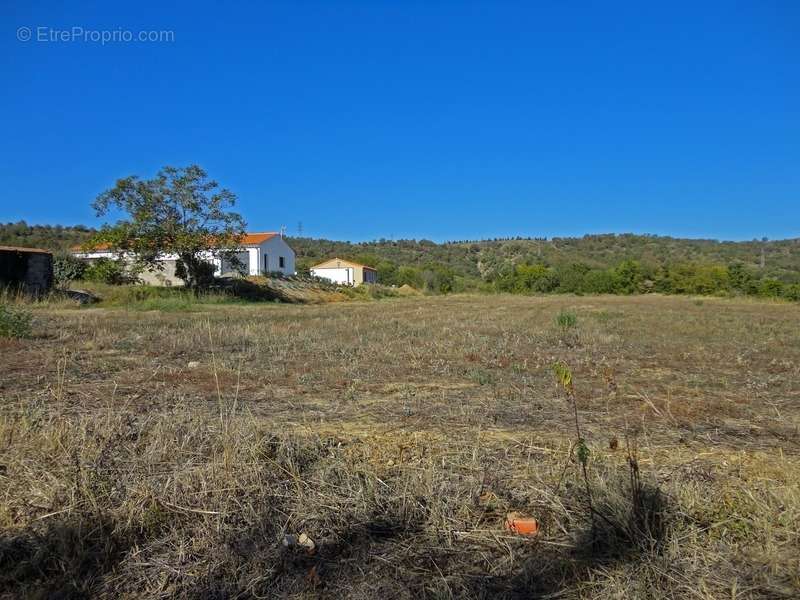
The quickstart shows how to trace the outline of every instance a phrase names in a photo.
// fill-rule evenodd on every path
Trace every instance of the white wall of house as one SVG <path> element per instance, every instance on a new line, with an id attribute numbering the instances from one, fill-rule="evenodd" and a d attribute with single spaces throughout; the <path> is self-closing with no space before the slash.
<path id="1" fill-rule="evenodd" d="M 329 280 L 334 283 L 345 285 L 352 285 L 354 282 L 354 269 L 351 267 L 340 267 L 338 268 L 312 268 L 310 271 L 311 275 Z"/>
<path id="2" fill-rule="evenodd" d="M 175 254 L 165 254 L 160 257 L 158 262 L 162 268 L 150 268 L 146 269 L 137 275 L 138 279 L 145 284 L 160 286 L 183 286 L 184 282 L 175 275 L 176 262 L 179 257 Z M 120 254 L 110 251 L 95 251 L 93 252 L 77 252 L 73 253 L 75 257 L 90 262 L 100 259 L 120 260 Z M 132 253 L 122 254 L 122 260 L 129 264 L 133 263 L 135 258 Z M 220 261 L 211 261 L 216 263 Z"/>
<path id="3" fill-rule="evenodd" d="M 267 275 L 273 272 L 279 272 L 286 276 L 295 274 L 295 253 L 282 237 L 276 235 L 258 245 L 245 247 L 236 253 L 241 264 L 238 268 L 230 261 L 220 257 L 219 253 L 211 251 L 200 253 L 201 258 L 215 264 L 215 276 L 232 275 L 237 272 L 250 276 Z M 146 283 L 157 285 L 183 285 L 182 281 L 174 277 L 174 263 L 179 257 L 175 254 L 163 254 L 158 259 L 166 268 L 162 270 L 146 271 L 139 276 Z M 102 258 L 117 260 L 120 256 L 114 251 L 95 251 L 93 252 L 76 252 L 74 256 L 86 260 L 96 260 Z M 133 262 L 134 258 L 133 254 L 126 254 L 121 259 L 127 262 Z"/>
<path id="4" fill-rule="evenodd" d="M 265 275 L 271 272 L 279 272 L 285 275 L 293 275 L 295 272 L 295 254 L 291 247 L 279 236 L 275 236 L 263 242 L 258 248 L 258 256 L 254 264 L 257 272 L 250 274 L 260 274 Z"/>

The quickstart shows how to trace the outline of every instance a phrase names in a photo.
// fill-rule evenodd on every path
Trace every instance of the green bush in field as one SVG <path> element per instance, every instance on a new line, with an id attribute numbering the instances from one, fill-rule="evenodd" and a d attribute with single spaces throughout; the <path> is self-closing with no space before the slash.
<path id="1" fill-rule="evenodd" d="M 642 291 L 641 286 L 645 278 L 645 274 L 641 264 L 634 260 L 626 260 L 619 264 L 614 270 L 615 283 L 614 285 L 615 293 L 622 294 L 633 294 Z"/>
<path id="2" fill-rule="evenodd" d="M 72 281 L 83 279 L 87 267 L 87 263 L 68 253 L 62 253 L 54 255 L 53 262 L 53 275 L 55 286 L 62 288 L 67 288 Z"/>
<path id="3" fill-rule="evenodd" d="M 556 318 L 556 323 L 561 330 L 565 332 L 577 326 L 577 316 L 574 312 L 563 310 L 559 312 Z"/>
<path id="4" fill-rule="evenodd" d="M 16 309 L 5 304 L 0 304 L 0 337 L 9 338 L 19 338 L 28 337 L 31 332 L 32 315 L 28 312 L 20 309 Z"/>
<path id="5" fill-rule="evenodd" d="M 578 263 L 558 267 L 555 271 L 558 280 L 558 284 L 555 291 L 562 293 L 572 293 L 580 295 L 586 293 L 594 293 L 595 291 L 587 287 L 587 277 L 591 272 L 591 268 L 584 264 Z"/>
<path id="6" fill-rule="evenodd" d="M 763 280 L 759 286 L 758 291 L 758 295 L 765 297 L 778 297 L 782 295 L 783 289 L 783 283 L 775 279 L 768 278 Z"/>
<path id="7" fill-rule="evenodd" d="M 101 257 L 86 267 L 83 276 L 84 280 L 114 285 L 118 285 L 129 282 L 130 278 L 126 273 L 123 266 L 119 261 Z"/>
<path id="8" fill-rule="evenodd" d="M 727 277 L 731 288 L 736 291 L 741 293 L 750 294 L 754 293 L 757 286 L 753 276 L 742 263 L 736 262 L 727 266 Z"/>
<path id="9" fill-rule="evenodd" d="M 447 267 L 435 264 L 425 265 L 420 274 L 424 288 L 427 292 L 445 294 L 453 292 L 455 285 L 455 273 Z"/>
<path id="10" fill-rule="evenodd" d="M 397 270 L 393 281 L 380 279 L 380 272 L 379 275 L 379 282 L 388 285 L 393 284 L 399 286 L 408 285 L 417 289 L 423 288 L 423 281 L 421 276 L 419 270 L 412 267 L 400 266 Z"/>
<path id="11" fill-rule="evenodd" d="M 543 293 L 553 291 L 558 284 L 554 275 L 549 272 L 547 267 L 541 264 L 529 265 L 520 264 L 515 267 L 515 279 L 513 289 L 518 292 L 538 292 Z"/>
<path id="12" fill-rule="evenodd" d="M 800 284 L 792 284 L 786 286 L 783 291 L 783 294 L 786 299 L 794 301 L 800 301 Z"/>

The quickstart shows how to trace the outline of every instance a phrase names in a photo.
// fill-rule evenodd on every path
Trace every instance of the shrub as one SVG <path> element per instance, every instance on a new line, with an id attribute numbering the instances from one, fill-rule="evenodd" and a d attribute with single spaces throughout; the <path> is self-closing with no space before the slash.
<path id="1" fill-rule="evenodd" d="M 0 304 L 0 337 L 9 338 L 19 338 L 28 337 L 31 332 L 32 315 L 28 312 L 20 309 L 16 309 L 4 304 Z"/>
<path id="2" fill-rule="evenodd" d="M 557 285 L 557 281 L 545 265 L 539 264 L 530 265 L 526 264 L 518 264 L 514 270 L 514 278 L 513 287 L 509 286 L 511 290 L 522 293 L 539 292 L 551 292 Z"/>
<path id="3" fill-rule="evenodd" d="M 397 297 L 398 293 L 393 289 L 383 285 L 377 284 L 370 284 L 362 287 L 365 287 L 370 297 L 374 299 Z"/>
<path id="4" fill-rule="evenodd" d="M 489 385 L 494 382 L 494 378 L 491 372 L 476 368 L 471 370 L 468 374 L 470 379 L 479 385 Z"/>
<path id="5" fill-rule="evenodd" d="M 619 264 L 614 270 L 615 284 L 615 292 L 621 294 L 633 294 L 640 291 L 640 285 L 644 279 L 641 265 L 637 261 L 631 260 L 626 260 Z"/>
<path id="6" fill-rule="evenodd" d="M 454 291 L 455 277 L 455 273 L 447 267 L 440 265 L 435 264 L 424 267 L 420 274 L 424 288 L 427 292 L 445 294 Z"/>
<path id="7" fill-rule="evenodd" d="M 588 266 L 580 263 L 574 263 L 561 266 L 556 269 L 556 274 L 558 281 L 558 286 L 556 290 L 560 293 L 567 293 L 582 294 L 584 291 L 584 279 L 591 269 Z"/>
<path id="8" fill-rule="evenodd" d="M 574 312 L 562 310 L 556 317 L 556 322 L 559 327 L 562 331 L 566 331 L 573 328 L 577 325 L 577 317 Z"/>
<path id="9" fill-rule="evenodd" d="M 604 270 L 592 270 L 585 274 L 583 284 L 584 292 L 594 294 L 614 294 L 616 282 L 613 270 L 609 269 Z"/>
<path id="10" fill-rule="evenodd" d="M 771 278 L 762 279 L 758 289 L 758 295 L 765 297 L 778 297 L 782 295 L 783 291 L 783 285 L 781 281 Z"/>
<path id="11" fill-rule="evenodd" d="M 795 301 L 800 301 L 800 284 L 792 284 L 784 287 L 783 292 L 784 297 L 790 300 Z"/>
<path id="12" fill-rule="evenodd" d="M 118 285 L 128 282 L 129 278 L 125 272 L 124 268 L 119 261 L 106 258 L 100 258 L 87 266 L 82 277 L 89 281 L 114 285 Z"/>
<path id="13" fill-rule="evenodd" d="M 754 285 L 754 277 L 741 262 L 736 262 L 729 265 L 727 268 L 728 279 L 732 288 L 738 291 L 746 293 L 752 293 Z"/>
<path id="14" fill-rule="evenodd" d="M 666 282 L 658 286 L 659 291 L 664 291 L 669 293 L 710 295 L 726 293 L 731 289 L 731 271 L 726 267 L 693 263 L 680 263 L 671 265 L 666 268 Z M 736 269 L 733 269 L 734 275 L 739 283 L 744 281 L 744 275 Z"/>
<path id="15" fill-rule="evenodd" d="M 53 259 L 53 274 L 55 285 L 61 288 L 67 288 L 72 281 L 83 279 L 87 266 L 85 262 L 68 253 L 56 254 Z"/>

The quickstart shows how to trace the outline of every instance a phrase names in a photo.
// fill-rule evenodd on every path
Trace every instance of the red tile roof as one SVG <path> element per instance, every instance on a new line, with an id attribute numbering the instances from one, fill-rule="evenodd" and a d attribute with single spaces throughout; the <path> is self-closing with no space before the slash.
<path id="1" fill-rule="evenodd" d="M 273 232 L 263 232 L 259 233 L 245 233 L 240 242 L 242 246 L 256 246 L 279 235 L 279 233 Z M 104 242 L 91 247 L 89 251 L 104 251 L 111 250 L 112 246 L 108 243 Z M 84 248 L 82 245 L 72 246 L 71 250 L 76 251 L 80 251 Z"/>
<path id="2" fill-rule="evenodd" d="M 263 232 L 261 233 L 246 233 L 242 240 L 242 245 L 249 246 L 255 245 L 259 245 L 264 242 L 274 237 L 280 235 L 275 232 Z"/>

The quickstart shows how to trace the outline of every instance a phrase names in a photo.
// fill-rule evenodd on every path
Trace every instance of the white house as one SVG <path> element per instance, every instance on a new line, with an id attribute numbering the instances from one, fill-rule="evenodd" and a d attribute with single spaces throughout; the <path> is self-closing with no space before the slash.
<path id="1" fill-rule="evenodd" d="M 219 276 L 239 274 L 252 276 L 265 275 L 276 272 L 285 275 L 293 275 L 295 271 L 295 253 L 279 233 L 264 232 L 262 233 L 246 233 L 242 238 L 239 245 L 234 249 L 241 266 L 238 266 L 220 256 L 218 251 L 204 252 L 201 257 L 215 265 L 215 275 Z M 138 277 L 145 283 L 156 285 L 183 285 L 183 281 L 175 276 L 175 270 L 178 256 L 173 254 L 165 254 L 158 260 L 163 268 L 143 271 Z M 107 244 L 101 244 L 89 250 L 84 250 L 79 247 L 73 248 L 73 254 L 78 258 L 90 261 L 102 258 L 119 259 L 119 254 Z"/>
<path id="2" fill-rule="evenodd" d="M 311 267 L 310 272 L 312 276 L 320 277 L 339 284 L 357 286 L 366 283 L 377 283 L 377 272 L 374 268 L 355 262 L 337 258 L 333 258 Z"/>

